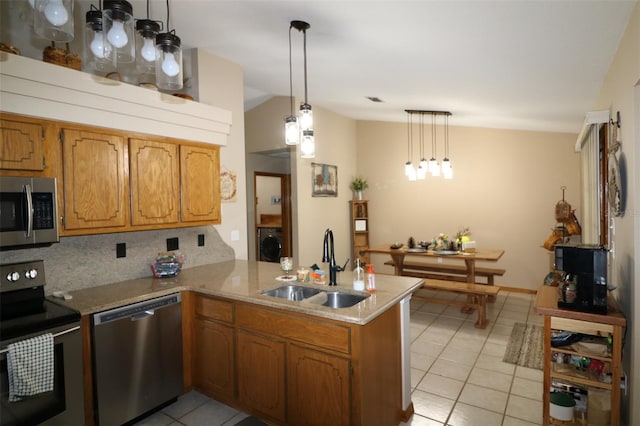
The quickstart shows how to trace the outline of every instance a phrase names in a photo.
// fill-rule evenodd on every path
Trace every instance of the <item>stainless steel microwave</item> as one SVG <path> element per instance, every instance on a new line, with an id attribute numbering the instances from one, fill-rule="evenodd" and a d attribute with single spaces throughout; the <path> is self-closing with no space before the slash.
<path id="1" fill-rule="evenodd" d="M 55 178 L 17 177 L 4 177 L 0 178 L 0 249 L 17 248 L 36 245 L 47 245 L 59 241 L 57 206 L 57 183 Z"/>

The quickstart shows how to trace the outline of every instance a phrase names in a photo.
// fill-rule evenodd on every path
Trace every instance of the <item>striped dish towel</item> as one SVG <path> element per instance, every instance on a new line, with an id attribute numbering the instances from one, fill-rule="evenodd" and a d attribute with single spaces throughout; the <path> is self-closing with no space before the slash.
<path id="1" fill-rule="evenodd" d="M 33 338 L 20 341 L 8 345 L 7 364 L 9 387 L 9 402 L 16 402 L 30 396 L 36 395 L 40 393 L 53 391 L 54 387 L 54 337 L 50 332 Z"/>

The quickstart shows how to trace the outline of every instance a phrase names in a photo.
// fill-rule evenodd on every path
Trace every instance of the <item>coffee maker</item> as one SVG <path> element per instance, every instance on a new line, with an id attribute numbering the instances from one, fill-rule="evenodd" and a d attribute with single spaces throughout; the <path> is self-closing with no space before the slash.
<path id="1" fill-rule="evenodd" d="M 601 314 L 607 314 L 607 249 L 601 246 L 580 244 L 582 245 L 555 245 L 555 262 L 556 270 L 561 271 L 566 280 L 575 283 L 575 289 L 578 293 L 570 300 L 558 300 L 558 307 L 568 309 Z"/>

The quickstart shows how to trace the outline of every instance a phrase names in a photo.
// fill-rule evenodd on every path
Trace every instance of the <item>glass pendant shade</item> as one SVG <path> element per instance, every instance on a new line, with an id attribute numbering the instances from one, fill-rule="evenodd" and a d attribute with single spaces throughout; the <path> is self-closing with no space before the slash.
<path id="1" fill-rule="evenodd" d="M 287 145 L 298 145 L 300 142 L 300 132 L 297 117 L 292 115 L 285 118 L 285 141 Z"/>
<path id="2" fill-rule="evenodd" d="M 407 177 L 411 174 L 411 170 L 413 169 L 413 166 L 411 162 L 409 161 L 408 160 L 405 164 L 404 168 L 404 172 Z"/>
<path id="3" fill-rule="evenodd" d="M 452 179 L 453 174 L 450 160 L 449 159 L 445 157 L 442 162 L 442 172 L 445 179 Z"/>
<path id="4" fill-rule="evenodd" d="M 125 0 L 104 0 L 103 7 L 103 16 L 102 20 L 103 26 L 103 30 L 106 35 L 106 40 L 110 47 L 107 57 L 116 64 L 121 63 L 132 63 L 135 59 L 135 37 L 133 11 L 131 4 Z"/>
<path id="5" fill-rule="evenodd" d="M 435 177 L 440 176 L 440 167 L 436 159 L 432 158 L 429 162 L 429 170 L 431 174 L 431 175 Z"/>
<path id="6" fill-rule="evenodd" d="M 156 65 L 155 69 L 156 77 L 156 84 L 160 89 L 169 90 L 180 90 L 183 86 L 183 73 L 182 58 L 181 39 L 171 32 L 161 33 L 156 36 Z"/>
<path id="7" fill-rule="evenodd" d="M 409 181 L 415 181 L 417 178 L 417 172 L 415 168 L 413 167 L 411 167 L 411 168 L 408 175 L 407 176 Z"/>
<path id="8" fill-rule="evenodd" d="M 300 106 L 300 127 L 303 131 L 306 130 L 312 130 L 313 126 L 313 121 L 312 108 L 309 104 L 305 103 Z"/>
<path id="9" fill-rule="evenodd" d="M 156 37 L 160 30 L 160 25 L 158 22 L 147 19 L 141 19 L 136 22 L 136 69 L 142 74 L 152 74 L 155 79 L 156 59 Z"/>
<path id="10" fill-rule="evenodd" d="M 73 10 L 74 0 L 35 0 L 34 5 L 34 31 L 41 37 L 52 41 L 61 42 L 71 42 L 74 38 L 74 19 Z"/>
<path id="11" fill-rule="evenodd" d="M 113 71 L 115 68 L 108 58 L 108 51 L 111 47 L 106 41 L 102 23 L 102 11 L 93 8 L 86 13 L 85 36 L 85 67 L 103 72 Z"/>
<path id="12" fill-rule="evenodd" d="M 426 177 L 427 173 L 427 169 L 420 164 L 420 165 L 417 170 L 417 179 L 422 180 L 424 180 Z"/>
<path id="13" fill-rule="evenodd" d="M 305 130 L 301 133 L 303 133 L 301 142 L 300 146 L 301 150 L 301 158 L 315 158 L 315 149 L 314 132 L 310 130 Z"/>

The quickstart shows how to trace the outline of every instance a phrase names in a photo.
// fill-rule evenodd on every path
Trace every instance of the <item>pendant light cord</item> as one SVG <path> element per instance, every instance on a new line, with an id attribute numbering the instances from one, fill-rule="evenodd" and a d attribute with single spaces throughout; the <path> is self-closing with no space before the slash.
<path id="1" fill-rule="evenodd" d="M 449 130 L 448 121 L 448 116 L 449 115 L 445 114 L 445 158 L 448 159 L 449 157 L 449 136 L 448 134 Z"/>
<path id="2" fill-rule="evenodd" d="M 291 32 L 293 25 L 290 25 L 289 32 L 289 62 L 290 84 L 290 102 L 291 114 L 289 115 L 293 116 L 294 114 L 294 105 L 292 79 L 292 49 Z M 306 87 L 306 80 L 305 82 L 305 89 Z"/>
<path id="3" fill-rule="evenodd" d="M 166 29 L 167 27 L 167 32 L 171 32 L 169 30 L 170 27 L 169 26 L 170 15 L 169 0 L 166 0 L 167 10 L 167 24 Z"/>
<path id="4" fill-rule="evenodd" d="M 307 91 L 307 59 L 306 38 L 306 29 L 303 29 L 303 43 L 304 65 L 304 82 L 305 100 L 305 104 L 308 104 Z"/>

